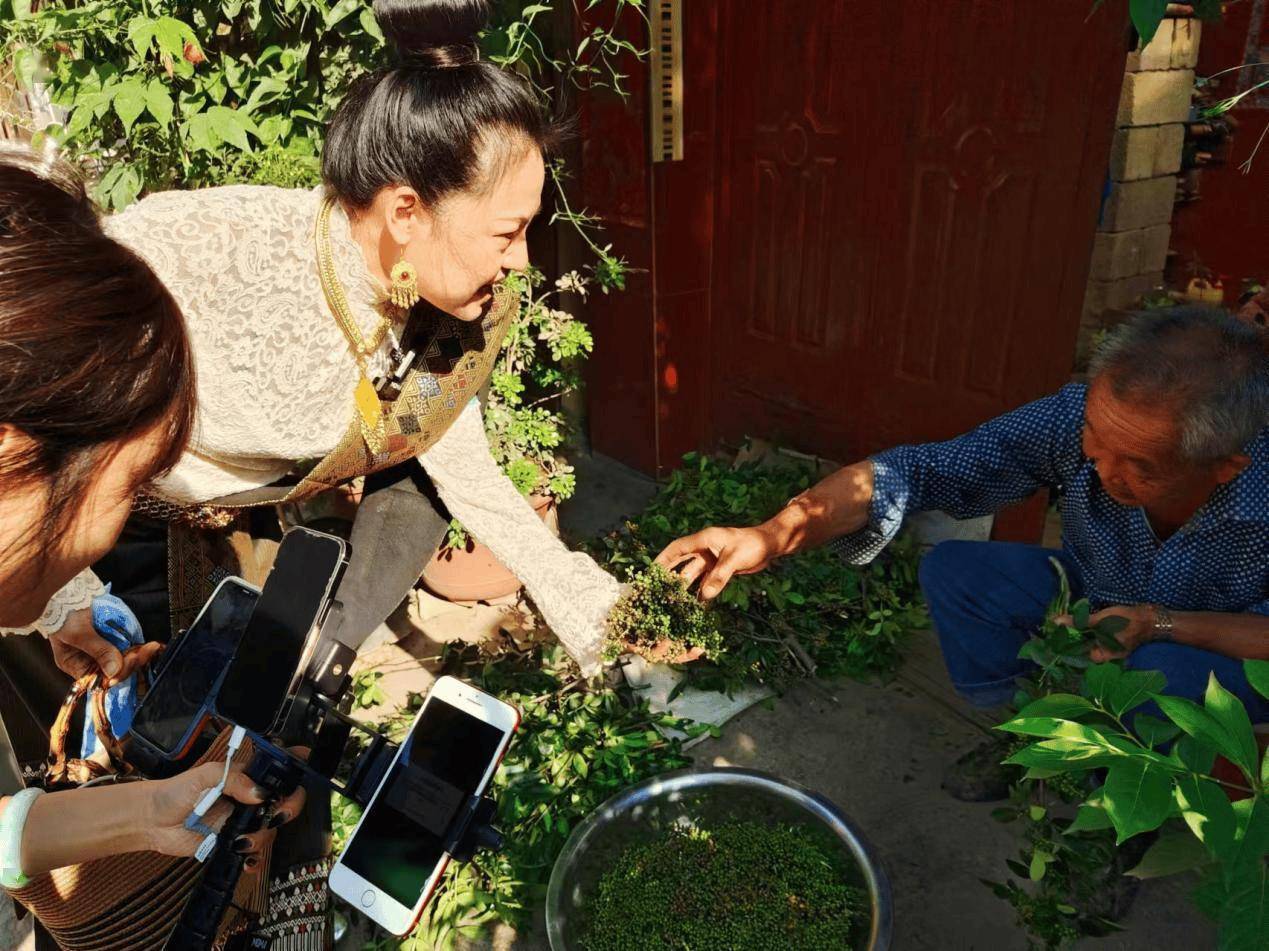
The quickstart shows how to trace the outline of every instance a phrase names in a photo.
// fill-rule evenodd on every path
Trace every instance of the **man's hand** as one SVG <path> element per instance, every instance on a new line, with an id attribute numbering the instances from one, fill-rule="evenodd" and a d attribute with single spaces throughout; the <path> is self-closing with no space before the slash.
<path id="1" fill-rule="evenodd" d="M 111 686 L 126 679 L 137 669 L 146 666 L 161 649 L 161 645 L 152 642 L 130 652 L 126 657 L 94 629 L 92 622 L 92 610 L 87 608 L 70 614 L 61 629 L 48 636 L 56 665 L 64 672 L 75 679 L 99 670 L 106 676 L 105 686 Z"/>
<path id="2" fill-rule="evenodd" d="M 1101 621 L 1110 617 L 1119 617 L 1127 622 L 1125 627 L 1114 635 L 1124 649 L 1117 652 L 1099 644 L 1094 644 L 1090 649 L 1089 655 L 1091 660 L 1098 663 L 1125 657 L 1138 647 L 1154 638 L 1155 613 L 1152 604 L 1126 606 L 1114 606 L 1092 613 L 1089 618 L 1089 628 L 1094 627 Z M 1072 624 L 1072 619 L 1068 616 L 1056 619 L 1061 623 Z"/>
<path id="3" fill-rule="evenodd" d="M 707 601 L 716 597 L 735 574 L 751 574 L 764 570 L 779 553 L 774 538 L 761 526 L 746 528 L 711 527 L 673 542 L 658 555 L 656 562 L 667 570 L 678 572 L 688 586 L 700 579 L 699 596 Z"/>

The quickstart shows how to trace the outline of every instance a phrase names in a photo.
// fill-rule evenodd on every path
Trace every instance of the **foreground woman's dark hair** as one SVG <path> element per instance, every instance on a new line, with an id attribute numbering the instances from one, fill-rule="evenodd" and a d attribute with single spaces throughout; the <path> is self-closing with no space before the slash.
<path id="1" fill-rule="evenodd" d="M 148 479 L 170 467 L 184 450 L 194 421 L 194 371 L 178 306 L 149 267 L 132 252 L 104 234 L 81 181 L 65 166 L 46 166 L 26 153 L 0 154 L 0 421 L 31 438 L 29 448 L 0 462 L 0 481 L 12 485 L 38 480 L 49 485 L 40 541 L 44 544 L 61 527 L 90 480 L 101 453 L 125 439 L 161 426 L 163 451 L 140 479 Z"/>

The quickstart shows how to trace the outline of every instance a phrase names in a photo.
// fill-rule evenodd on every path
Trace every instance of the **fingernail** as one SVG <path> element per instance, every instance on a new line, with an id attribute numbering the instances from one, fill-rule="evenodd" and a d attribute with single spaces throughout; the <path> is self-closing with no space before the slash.
<path id="1" fill-rule="evenodd" d="M 240 835 L 234 839 L 232 846 L 234 852 L 240 854 L 246 853 L 251 847 L 251 839 L 245 835 Z"/>
<path id="2" fill-rule="evenodd" d="M 290 819 L 289 813 L 284 812 L 275 812 L 268 821 L 267 828 L 272 829 L 279 827 Z"/>
<path id="3" fill-rule="evenodd" d="M 257 785 L 253 785 L 252 792 L 253 797 L 264 801 L 268 796 L 268 792 L 264 788 Z"/>
<path id="4" fill-rule="evenodd" d="M 120 662 L 112 658 L 106 661 L 104 665 L 104 672 L 111 677 L 115 676 L 120 671 Z"/>

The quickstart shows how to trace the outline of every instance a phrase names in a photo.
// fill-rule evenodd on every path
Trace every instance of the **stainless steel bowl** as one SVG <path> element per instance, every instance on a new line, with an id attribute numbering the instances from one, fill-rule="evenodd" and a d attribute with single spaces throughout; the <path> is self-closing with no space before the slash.
<path id="1" fill-rule="evenodd" d="M 872 922 L 868 937 L 859 944 L 859 951 L 883 951 L 890 947 L 892 931 L 892 902 L 889 884 L 876 855 L 853 823 L 829 800 L 794 783 L 766 773 L 737 767 L 678 771 L 651 778 L 614 796 L 576 827 L 554 865 L 547 890 L 546 925 L 551 951 L 579 951 L 578 936 L 585 927 L 584 912 L 602 876 L 627 847 L 648 842 L 674 825 L 685 821 L 706 823 L 729 820 L 798 823 L 823 830 L 828 847 L 838 847 L 853 860 L 850 864 L 857 873 L 851 882 L 867 890 L 871 898 Z"/>

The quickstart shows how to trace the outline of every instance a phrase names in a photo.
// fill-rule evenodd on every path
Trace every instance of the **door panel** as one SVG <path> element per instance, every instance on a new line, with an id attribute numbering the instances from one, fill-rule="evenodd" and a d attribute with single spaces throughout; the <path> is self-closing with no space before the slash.
<path id="1" fill-rule="evenodd" d="M 843 461 L 894 443 L 947 437 L 1058 386 L 1068 375 L 1124 60 L 1123 19 L 1116 3 L 1090 18 L 1087 0 L 1035 4 L 1021 0 L 896 0 L 883 4 L 836 0 L 794 5 L 781 0 L 723 0 L 718 18 L 718 180 L 712 282 L 712 436 L 728 440 L 759 434 Z"/>

